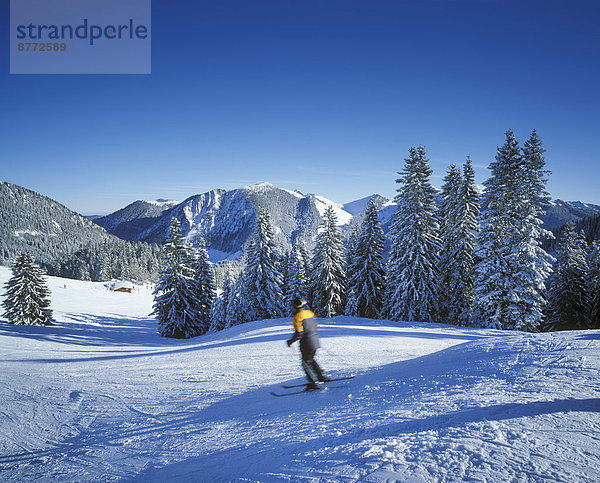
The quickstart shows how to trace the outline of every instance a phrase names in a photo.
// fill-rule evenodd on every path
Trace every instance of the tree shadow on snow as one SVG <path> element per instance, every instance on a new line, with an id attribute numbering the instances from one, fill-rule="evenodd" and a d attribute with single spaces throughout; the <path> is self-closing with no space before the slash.
<path id="1" fill-rule="evenodd" d="M 583 334 L 577 337 L 577 339 L 582 340 L 600 340 L 600 330 L 595 330 L 589 333 Z"/>
<path id="2" fill-rule="evenodd" d="M 92 314 L 67 315 L 67 322 L 57 322 L 55 326 L 23 326 L 0 323 L 0 336 L 19 337 L 83 347 L 119 347 L 118 354 L 109 354 L 104 350 L 98 351 L 98 355 L 86 355 L 82 357 L 65 357 L 13 360 L 13 362 L 30 362 L 63 363 L 132 359 L 212 349 L 218 349 L 246 344 L 271 342 L 284 343 L 289 333 L 271 334 L 264 334 L 246 337 L 242 334 L 232 339 L 221 341 L 221 333 L 211 333 L 188 339 L 175 339 L 162 337 L 157 333 L 157 320 L 150 318 L 124 318 L 118 315 L 110 316 L 103 316 Z M 324 339 L 342 337 L 374 337 L 387 338 L 391 337 L 423 339 L 481 339 L 482 335 L 469 335 L 462 332 L 455 333 L 452 329 L 430 333 L 421 331 L 391 330 L 371 326 L 343 325 L 323 325 L 319 332 Z M 148 351 L 128 351 L 142 347 L 160 349 Z M 246 323 L 232 329 L 245 329 Z M 248 330 L 253 330 L 252 326 L 248 325 Z M 279 324 L 272 328 L 281 328 Z"/>
<path id="3" fill-rule="evenodd" d="M 409 331 L 405 330 L 389 329 L 375 329 L 371 326 L 361 327 L 356 325 L 348 326 L 336 325 L 332 326 L 324 325 L 319 326 L 319 334 L 322 338 L 346 336 L 353 337 L 379 337 L 383 338 L 396 337 L 402 338 L 402 337 L 426 339 L 451 339 L 470 340 L 481 339 L 483 335 L 477 334 L 471 335 L 464 332 L 453 333 L 451 330 L 440 332 Z"/>
<path id="4" fill-rule="evenodd" d="M 213 349 L 219 349 L 225 347 L 252 343 L 276 341 L 283 343 L 286 340 L 280 336 L 256 336 L 223 342 L 210 342 L 202 340 L 201 336 L 193 339 L 170 339 L 157 336 L 162 340 L 169 341 L 173 341 L 173 343 L 156 344 L 157 349 L 149 351 L 140 351 L 127 353 L 127 346 L 136 347 L 128 342 L 124 342 L 120 345 L 123 350 L 119 354 L 63 358 L 47 358 L 12 360 L 6 360 L 6 362 L 64 363 L 81 362 L 104 361 L 131 359 L 177 354 Z M 177 345 L 182 346 L 181 341 L 188 342 L 184 347 L 172 348 L 176 341 L 180 341 Z M 150 344 L 144 343 L 139 345 L 146 347 Z M 98 354 L 106 354 L 106 351 L 99 351 Z M 193 345 L 188 344 L 192 342 Z"/>
<path id="5" fill-rule="evenodd" d="M 63 320 L 54 322 L 54 326 L 17 325 L 5 323 L 0 323 L 0 336 L 24 338 L 42 341 L 46 341 L 77 346 L 161 346 L 170 345 L 157 333 L 157 321 L 151 318 L 143 317 L 124 317 L 120 315 L 102 315 L 80 313 L 63 315 Z"/>

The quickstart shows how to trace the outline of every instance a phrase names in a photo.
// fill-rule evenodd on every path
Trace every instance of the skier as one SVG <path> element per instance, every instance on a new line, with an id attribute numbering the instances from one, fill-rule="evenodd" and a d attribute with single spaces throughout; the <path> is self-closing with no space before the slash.
<path id="1" fill-rule="evenodd" d="M 313 312 L 306 309 L 307 301 L 296 298 L 292 302 L 292 306 L 295 312 L 293 320 L 293 325 L 295 331 L 291 339 L 286 341 L 289 348 L 295 341 L 300 340 L 300 347 L 302 359 L 302 366 L 309 381 L 307 388 L 309 390 L 319 389 L 323 383 L 331 380 L 324 375 L 316 360 L 314 359 L 316 351 L 320 346 L 319 337 L 317 331 L 317 320 Z"/>

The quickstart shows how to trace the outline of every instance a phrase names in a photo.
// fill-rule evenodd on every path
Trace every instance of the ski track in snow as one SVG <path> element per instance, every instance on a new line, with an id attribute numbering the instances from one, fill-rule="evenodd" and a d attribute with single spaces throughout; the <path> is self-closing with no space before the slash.
<path id="1" fill-rule="evenodd" d="M 298 350 L 284 345 L 292 330 L 289 319 L 254 322 L 190 340 L 163 339 L 156 334 L 156 322 L 148 316 L 153 298 L 148 290 L 139 288 L 132 294 L 112 293 L 102 284 L 49 277 L 56 327 L 22 327 L 0 323 L 0 481 L 369 481 L 600 481 L 600 397 L 598 386 L 600 331 L 530 334 L 459 328 L 437 324 L 414 324 L 341 317 L 321 320 L 322 348 L 316 358 L 331 375 L 356 374 L 354 379 L 342 382 L 343 387 L 282 398 L 271 397 L 268 391 L 281 390 L 279 382 L 302 382 Z M 11 272 L 0 266 L 0 283 L 4 284 Z"/>

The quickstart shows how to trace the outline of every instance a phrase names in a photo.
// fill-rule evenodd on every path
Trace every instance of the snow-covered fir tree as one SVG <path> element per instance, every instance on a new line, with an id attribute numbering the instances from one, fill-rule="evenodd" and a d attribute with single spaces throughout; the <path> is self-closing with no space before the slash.
<path id="1" fill-rule="evenodd" d="M 445 177 L 441 192 L 441 200 L 439 206 L 438 216 L 440 224 L 440 231 L 441 247 L 439 262 L 440 283 L 439 292 L 439 310 L 440 320 L 452 323 L 457 323 L 454 319 L 449 317 L 451 300 L 453 296 L 451 288 L 454 282 L 454 278 L 458 276 L 456 269 L 453 265 L 453 258 L 458 242 L 459 233 L 457 229 L 458 222 L 457 217 L 459 213 L 460 192 L 463 182 L 461 173 L 455 164 L 451 164 Z"/>
<path id="2" fill-rule="evenodd" d="M 237 325 L 250 321 L 244 302 L 245 298 L 243 276 L 239 274 L 231 281 L 231 290 L 227 302 L 227 327 L 231 327 Z"/>
<path id="3" fill-rule="evenodd" d="M 378 216 L 378 211 L 372 199 L 366 207 L 364 216 L 354 250 L 354 257 L 348 270 L 348 302 L 346 308 L 346 315 L 371 318 L 378 318 L 381 314 L 383 304 L 385 276 L 383 254 L 385 237 Z"/>
<path id="4" fill-rule="evenodd" d="M 286 291 L 285 295 L 287 311 L 288 315 L 291 315 L 291 302 L 296 298 L 307 299 L 309 291 L 309 278 L 310 274 L 307 270 L 309 267 L 308 255 L 303 240 L 297 237 L 288 258 L 286 281 Z"/>
<path id="5" fill-rule="evenodd" d="M 275 318 L 283 316 L 282 307 L 285 301 L 282 289 L 282 276 L 279 265 L 279 257 L 273 237 L 273 229 L 269 214 L 266 210 L 261 208 L 253 236 L 246 251 L 246 263 L 243 275 L 244 295 L 244 303 L 249 320 L 255 320 Z"/>
<path id="6" fill-rule="evenodd" d="M 496 161 L 490 164 L 491 178 L 486 181 L 486 190 L 482 198 L 482 206 L 481 229 L 477 242 L 476 255 L 479 260 L 475 268 L 476 272 L 474 295 L 473 325 L 498 329 L 507 328 L 507 308 L 513 288 L 513 275 L 509 264 L 512 248 L 512 242 L 509 238 L 512 228 L 519 223 L 518 211 L 514 205 L 514 198 L 518 190 L 518 179 L 521 175 L 521 158 L 518 142 L 511 131 L 507 131 L 505 144 L 497 150 Z"/>
<path id="7" fill-rule="evenodd" d="M 438 314 L 438 287 L 439 253 L 441 246 L 439 235 L 439 225 L 435 200 L 436 191 L 429 182 L 432 172 L 423 146 L 409 148 L 409 157 L 405 159 L 405 166 L 396 182 L 401 185 L 395 198 L 398 208 L 393 220 L 391 229 L 392 247 L 387 267 L 385 304 L 388 317 L 394 320 L 423 321 L 434 321 Z"/>
<path id="8" fill-rule="evenodd" d="M 513 255 L 511 259 L 513 270 L 517 277 L 517 287 L 513 296 L 517 298 L 511 317 L 514 322 L 507 327 L 530 332 L 539 330 L 543 323 L 546 300 L 547 281 L 552 272 L 553 257 L 548 254 L 542 247 L 543 238 L 552 238 L 552 233 L 542 227 L 543 223 L 541 217 L 545 214 L 543 205 L 549 201 L 550 197 L 546 189 L 547 178 L 549 171 L 545 169 L 544 149 L 542 145 L 542 141 L 534 130 L 523 146 L 523 170 L 521 204 L 521 216 L 523 221 L 513 231 Z"/>
<path id="9" fill-rule="evenodd" d="M 589 319 L 590 323 L 590 327 L 596 329 L 600 328 L 600 240 L 595 240 L 590 244 L 587 261 L 588 265 L 588 275 L 587 280 L 588 294 L 588 298 L 590 309 L 590 314 Z"/>
<path id="10" fill-rule="evenodd" d="M 201 237 L 197 239 L 196 254 L 193 264 L 194 274 L 194 284 L 195 298 L 197 305 L 196 310 L 198 314 L 198 324 L 202 326 L 200 334 L 207 332 L 210 328 L 211 322 L 211 312 L 216 290 L 215 286 L 213 269 L 208 260 L 208 254 L 205 248 L 205 240 Z"/>
<path id="11" fill-rule="evenodd" d="M 542 145 L 542 140 L 534 129 L 525 143 L 522 151 L 525 164 L 524 175 L 526 179 L 524 186 L 527 192 L 526 198 L 529 202 L 527 207 L 534 215 L 539 216 L 544 214 L 543 205 L 552 199 L 546 189 L 548 178 L 550 171 L 546 169 L 544 154 L 546 150 Z"/>
<path id="12" fill-rule="evenodd" d="M 303 265 L 303 270 L 306 278 L 305 279 L 307 286 L 306 290 L 309 291 L 308 287 L 310 284 L 310 275 L 312 272 L 312 264 L 311 257 L 306 247 L 304 240 L 300 239 L 296 239 L 295 244 L 298 251 L 298 257 Z"/>
<path id="13" fill-rule="evenodd" d="M 357 309 L 355 302 L 357 301 L 351 279 L 356 270 L 358 265 L 357 254 L 357 249 L 359 236 L 361 229 L 361 225 L 357 224 L 353 228 L 347 242 L 345 250 L 345 261 L 347 281 L 347 301 L 344 313 L 350 316 L 354 315 Z"/>
<path id="14" fill-rule="evenodd" d="M 153 314 L 158 318 L 158 329 L 161 336 L 179 338 L 189 338 L 201 334 L 205 329 L 204 322 L 200 320 L 198 309 L 200 304 L 197 298 L 194 276 L 194 260 L 191 246 L 183 240 L 180 221 L 173 217 L 167 239 L 163 249 L 163 262 L 165 267 L 161 273 L 161 277 L 154 292 L 154 299 Z"/>
<path id="15" fill-rule="evenodd" d="M 460 184 L 456 187 L 448 190 L 454 199 L 441 209 L 442 213 L 443 227 L 441 233 L 443 247 L 441 254 L 441 268 L 443 284 L 440 294 L 445 294 L 442 299 L 442 308 L 448 322 L 463 326 L 468 326 L 473 302 L 474 260 L 475 243 L 478 231 L 479 201 L 475 186 L 475 176 L 471 161 L 468 157 L 463 167 L 462 177 L 453 173 L 452 178 L 456 177 Z"/>
<path id="16" fill-rule="evenodd" d="M 346 253 L 345 260 L 348 274 L 351 271 L 353 266 L 356 259 L 355 253 L 361 228 L 360 224 L 356 224 L 352 230 L 347 242 L 345 253 Z"/>
<path id="17" fill-rule="evenodd" d="M 496 159 L 490 166 L 492 176 L 486 183 L 486 191 L 483 197 L 483 213 L 476 254 L 477 258 L 473 318 L 474 325 L 490 328 L 533 331 L 538 330 L 543 318 L 545 282 L 551 272 L 552 259 L 541 247 L 541 239 L 547 232 L 541 228 L 542 203 L 546 195 L 543 149 L 535 131 L 528 141 L 522 155 L 513 132 L 508 130 L 504 145 L 498 148 Z"/>
<path id="18" fill-rule="evenodd" d="M 223 289 L 220 295 L 213 300 L 213 309 L 211 315 L 211 321 L 210 330 L 214 332 L 222 330 L 230 326 L 230 320 L 228 314 L 228 306 L 232 288 L 232 281 L 230 275 L 226 273 L 223 283 Z"/>
<path id="19" fill-rule="evenodd" d="M 337 218 L 333 207 L 329 206 L 325 211 L 323 221 L 319 228 L 312 263 L 312 269 L 310 277 L 310 298 L 313 309 L 318 316 L 325 317 L 330 317 L 343 314 L 346 303 L 346 282 L 345 265 L 343 245 L 340 231 L 337 225 Z"/>
<path id="20" fill-rule="evenodd" d="M 583 232 L 575 230 L 575 223 L 571 219 L 563 232 L 558 246 L 556 263 L 549 284 L 547 314 L 545 325 L 546 330 L 568 330 L 589 328 L 590 324 L 589 318 L 588 281 L 588 270 L 586 254 L 587 246 Z"/>
<path id="21" fill-rule="evenodd" d="M 284 315 L 290 316 L 292 314 L 292 310 L 290 305 L 291 297 L 290 293 L 292 292 L 291 282 L 291 275 L 293 272 L 293 262 L 292 258 L 293 256 L 292 251 L 288 251 L 280 258 L 280 269 L 282 276 L 282 291 L 284 298 L 284 302 L 282 307 Z"/>
<path id="22" fill-rule="evenodd" d="M 24 325 L 52 325 L 52 312 L 50 308 L 50 292 L 47 286 L 44 272 L 36 266 L 33 257 L 26 253 L 21 253 L 16 259 L 12 269 L 12 276 L 5 285 L 5 298 L 2 304 L 5 310 L 4 315 L 11 324 Z"/>

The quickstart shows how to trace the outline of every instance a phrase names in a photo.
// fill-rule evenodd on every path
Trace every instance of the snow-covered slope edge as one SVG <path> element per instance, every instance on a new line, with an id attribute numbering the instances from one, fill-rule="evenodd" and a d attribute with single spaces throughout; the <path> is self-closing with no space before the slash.
<path id="1" fill-rule="evenodd" d="M 291 329 L 288 320 L 258 321 L 187 341 L 159 338 L 154 320 L 148 317 L 152 301 L 150 291 L 140 287 L 132 294 L 109 293 L 102 284 L 49 278 L 57 327 L 14 327 L 0 322 L 0 400 L 0 480 L 109 481 L 113 480 L 168 481 L 345 481 L 520 480 L 599 481 L 600 451 L 597 443 L 600 426 L 598 382 L 600 331 L 541 334 L 526 334 L 457 328 L 438 324 L 410 324 L 342 317 L 322 321 L 319 361 L 330 374 L 356 373 L 357 377 L 338 388 L 280 399 L 269 396 L 279 381 L 301 381 L 297 348 L 284 345 Z M 0 266 L 0 285 L 9 277 L 9 271 Z"/>

